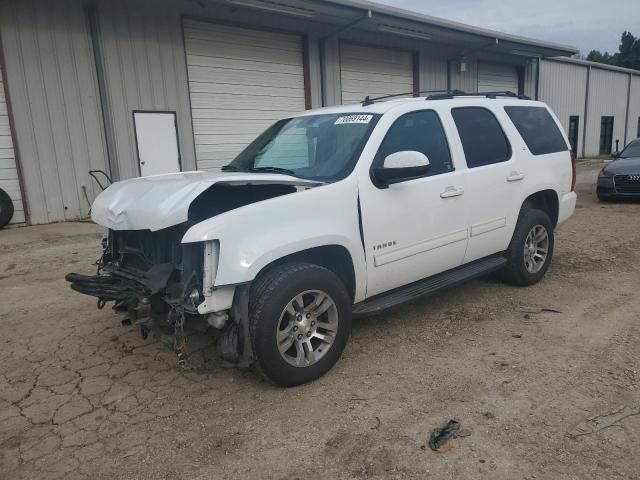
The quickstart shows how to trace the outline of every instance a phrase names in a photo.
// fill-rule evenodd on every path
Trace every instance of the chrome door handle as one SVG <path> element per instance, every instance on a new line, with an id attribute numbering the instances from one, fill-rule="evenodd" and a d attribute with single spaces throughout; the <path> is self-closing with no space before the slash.
<path id="1" fill-rule="evenodd" d="M 450 198 L 460 196 L 464 194 L 464 190 L 460 188 L 452 187 L 454 186 L 448 186 L 440 195 L 441 198 Z"/>
<path id="2" fill-rule="evenodd" d="M 507 177 L 507 181 L 509 182 L 513 182 L 523 180 L 525 177 L 525 175 L 516 171 L 514 171 L 510 173 L 511 174 Z"/>

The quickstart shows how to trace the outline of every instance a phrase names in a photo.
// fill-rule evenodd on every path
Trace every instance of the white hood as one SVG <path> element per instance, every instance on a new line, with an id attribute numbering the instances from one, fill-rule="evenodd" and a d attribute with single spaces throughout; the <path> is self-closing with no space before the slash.
<path id="1" fill-rule="evenodd" d="M 234 185 L 247 185 L 270 184 L 307 186 L 317 185 L 319 182 L 278 174 L 259 173 L 223 172 L 217 173 L 196 171 L 136 178 L 114 183 L 98 196 L 92 205 L 92 218 L 94 222 L 112 230 L 146 230 L 157 231 L 187 221 L 189 206 L 199 195 L 215 184 Z"/>

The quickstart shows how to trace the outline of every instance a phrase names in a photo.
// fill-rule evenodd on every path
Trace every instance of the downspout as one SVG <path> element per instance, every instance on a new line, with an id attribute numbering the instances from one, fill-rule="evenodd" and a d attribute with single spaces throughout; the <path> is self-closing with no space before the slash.
<path id="1" fill-rule="evenodd" d="M 356 26 L 362 22 L 372 18 L 372 10 L 366 10 L 364 15 L 355 19 L 347 24 L 318 39 L 319 53 L 321 84 L 321 99 L 323 107 L 327 105 L 326 76 L 326 42 L 331 39 L 354 28 Z"/>
<path id="2" fill-rule="evenodd" d="M 591 68 L 592 68 L 590 64 L 587 68 L 587 74 L 585 96 L 584 123 L 583 128 L 582 154 L 583 159 L 586 155 L 586 139 L 588 123 L 588 114 L 589 94 L 590 86 Z"/>
<path id="3" fill-rule="evenodd" d="M 541 69 L 541 57 L 537 57 L 536 62 L 536 75 L 535 96 L 535 100 L 539 100 L 540 85 Z"/>
<path id="4" fill-rule="evenodd" d="M 630 102 L 631 98 L 630 98 L 632 78 L 632 74 L 629 72 L 628 79 L 627 99 L 626 106 L 625 124 L 624 135 L 624 143 L 623 148 L 627 145 L 628 129 L 629 120 L 630 106 Z"/>

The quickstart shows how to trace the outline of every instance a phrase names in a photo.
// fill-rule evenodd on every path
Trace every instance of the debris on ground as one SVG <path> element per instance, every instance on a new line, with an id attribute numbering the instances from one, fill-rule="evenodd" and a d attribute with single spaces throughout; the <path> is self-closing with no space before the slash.
<path id="1" fill-rule="evenodd" d="M 529 314 L 539 314 L 544 312 L 561 314 L 563 312 L 559 310 L 552 308 L 545 308 L 526 306 L 520 306 L 517 310 L 522 313 Z"/>
<path id="2" fill-rule="evenodd" d="M 466 437 L 471 435 L 471 431 L 461 429 L 460 421 L 454 420 L 449 420 L 445 426 L 433 429 L 430 435 L 428 444 L 431 449 L 440 453 L 444 453 L 452 449 L 453 445 L 449 440 L 460 437 Z"/>
<path id="3" fill-rule="evenodd" d="M 611 427 L 618 427 L 622 428 L 621 421 L 629 417 L 640 415 L 640 406 L 633 407 L 625 406 L 606 414 L 591 416 L 585 421 L 576 426 L 572 431 L 567 433 L 567 436 L 573 439 L 577 439 L 579 437 L 596 433 Z"/>

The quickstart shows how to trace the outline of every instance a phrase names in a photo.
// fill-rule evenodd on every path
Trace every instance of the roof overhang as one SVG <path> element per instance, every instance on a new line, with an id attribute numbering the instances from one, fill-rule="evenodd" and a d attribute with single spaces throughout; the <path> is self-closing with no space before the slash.
<path id="1" fill-rule="evenodd" d="M 372 21 L 368 25 L 374 28 L 379 28 L 380 21 L 388 21 L 393 25 L 413 31 L 423 33 L 435 42 L 456 45 L 466 45 L 471 49 L 491 45 L 494 51 L 504 51 L 514 55 L 533 57 L 548 57 L 573 55 L 578 52 L 578 48 L 568 45 L 553 43 L 495 31 L 389 6 L 384 5 L 366 0 L 319 0 L 324 3 L 329 3 L 356 10 L 372 12 Z M 363 23 L 360 27 L 365 29 L 367 25 Z"/>
<path id="2" fill-rule="evenodd" d="M 213 3 L 231 8 L 259 12 L 268 16 L 289 16 L 299 18 L 302 25 L 306 22 L 321 23 L 331 27 L 329 36 L 337 36 L 347 31 L 400 37 L 454 47 L 458 51 L 457 55 L 483 50 L 496 54 L 517 56 L 526 58 L 563 56 L 574 55 L 578 50 L 572 46 L 558 44 L 512 35 L 384 5 L 366 0 L 190 0 L 202 4 Z"/>

